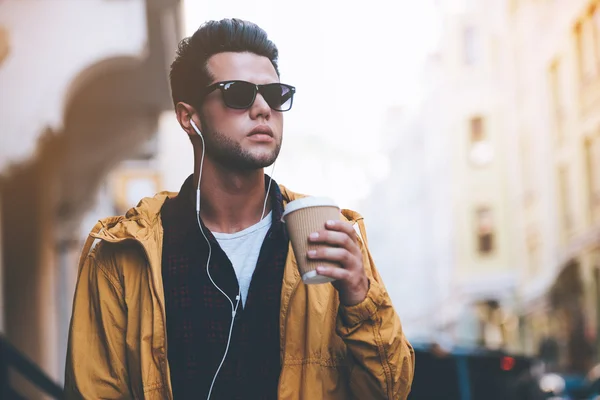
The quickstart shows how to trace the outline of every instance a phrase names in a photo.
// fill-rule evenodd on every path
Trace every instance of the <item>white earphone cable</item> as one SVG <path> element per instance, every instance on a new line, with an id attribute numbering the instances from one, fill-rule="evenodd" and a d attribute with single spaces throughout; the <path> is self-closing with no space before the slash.
<path id="1" fill-rule="evenodd" d="M 264 218 L 267 204 L 268 196 L 270 192 L 271 185 L 273 178 L 275 167 L 276 162 L 277 160 L 273 161 L 273 165 L 271 173 L 269 177 L 269 183 L 267 188 L 262 212 L 261 217 L 259 222 L 263 220 Z"/>
<path id="2" fill-rule="evenodd" d="M 202 141 L 202 153 L 199 171 L 198 181 L 196 193 L 196 216 L 198 226 L 208 246 L 208 256 L 206 266 L 207 274 L 211 282 L 227 299 L 231 305 L 232 315 L 228 338 L 223 357 L 218 367 L 212 380 L 210 388 L 208 393 L 207 400 L 210 400 L 211 395 L 218 375 L 225 361 L 230 346 L 235 318 L 241 299 L 241 290 L 238 284 L 238 292 L 235 305 L 231 299 L 214 281 L 210 273 L 210 262 L 212 255 L 212 247 L 209 240 L 202 227 L 200 215 L 200 189 L 205 153 L 205 142 L 203 136 L 192 119 L 190 121 L 192 126 Z M 276 160 L 273 165 L 269 182 L 265 196 L 261 217 L 259 222 L 263 220 L 266 209 L 267 202 L 270 191 L 272 181 L 275 167 Z"/>

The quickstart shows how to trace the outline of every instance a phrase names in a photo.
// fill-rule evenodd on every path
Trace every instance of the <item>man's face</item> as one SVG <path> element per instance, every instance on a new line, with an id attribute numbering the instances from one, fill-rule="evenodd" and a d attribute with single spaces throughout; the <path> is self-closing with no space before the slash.
<path id="1" fill-rule="evenodd" d="M 221 91 L 217 89 L 206 96 L 200 110 L 201 123 L 206 146 L 206 156 L 227 168 L 246 170 L 259 169 L 271 165 L 278 156 L 282 141 L 283 119 L 282 113 L 271 109 L 261 94 L 257 93 L 255 101 L 250 108 L 241 110 L 229 108 L 224 104 Z M 256 84 L 279 83 L 279 78 L 269 59 L 252 53 L 225 52 L 214 55 L 208 60 L 207 67 L 210 75 L 214 78 L 211 83 L 234 80 L 241 80 Z"/>

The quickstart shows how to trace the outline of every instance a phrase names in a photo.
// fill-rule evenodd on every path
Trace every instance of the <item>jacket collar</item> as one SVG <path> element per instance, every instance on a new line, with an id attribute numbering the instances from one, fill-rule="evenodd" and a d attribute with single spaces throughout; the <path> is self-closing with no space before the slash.
<path id="1" fill-rule="evenodd" d="M 174 218 L 173 223 L 177 225 L 178 235 L 185 237 L 199 231 L 196 212 L 196 191 L 193 185 L 193 175 L 190 175 L 182 185 L 178 194 L 174 197 L 168 196 L 167 200 L 171 211 L 169 212 L 170 218 Z M 281 191 L 274 179 L 270 188 L 270 193 L 272 208 L 272 214 L 273 226 L 279 228 L 280 223 L 283 212 L 283 199 Z M 265 174 L 265 188 L 269 187 L 269 182 L 271 178 Z M 211 234 L 201 220 L 204 231 L 209 233 L 210 239 L 215 241 Z"/>
<path id="2" fill-rule="evenodd" d="M 163 289 L 161 275 L 163 229 L 160 212 L 167 199 L 176 197 L 178 193 L 165 191 L 157 194 L 153 197 L 141 200 L 137 206 L 129 210 L 125 216 L 112 217 L 101 220 L 96 225 L 84 247 L 80 261 L 80 266 L 83 259 L 91 248 L 93 239 L 114 243 L 129 240 L 135 240 L 141 245 L 145 252 L 150 266 L 152 277 L 157 294 L 160 298 Z M 283 184 L 279 186 L 284 209 L 287 203 L 306 196 L 289 190 Z M 343 209 L 342 214 L 346 220 L 352 223 L 361 222 L 362 217 L 354 211 Z M 299 276 L 293 267 L 289 273 L 295 284 Z M 295 264 L 295 258 L 291 251 L 288 258 L 291 264 Z"/>
<path id="3" fill-rule="evenodd" d="M 99 232 L 91 234 L 94 238 L 111 242 L 117 242 L 125 240 L 136 240 L 149 250 L 156 244 L 159 238 L 162 242 L 162 225 L 160 216 L 160 212 L 167 199 L 177 197 L 178 193 L 176 192 L 163 191 L 152 197 L 142 199 L 137 206 L 130 209 L 124 216 L 110 217 L 99 221 L 100 227 Z M 284 209 L 286 204 L 292 201 L 307 196 L 305 195 L 296 193 L 288 189 L 283 185 L 278 185 Z M 353 223 L 363 219 L 360 214 L 351 210 L 343 209 L 342 214 L 348 221 Z"/>

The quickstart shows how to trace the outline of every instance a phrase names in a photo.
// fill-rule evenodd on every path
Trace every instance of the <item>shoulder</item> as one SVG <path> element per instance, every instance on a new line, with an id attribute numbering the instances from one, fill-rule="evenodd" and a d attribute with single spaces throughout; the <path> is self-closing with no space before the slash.
<path id="1" fill-rule="evenodd" d="M 127 240 L 116 243 L 101 241 L 91 251 L 90 256 L 94 261 L 94 265 L 112 278 L 122 282 L 128 274 L 139 272 L 145 269 L 147 262 L 144 250 L 140 244 L 133 240 Z"/>

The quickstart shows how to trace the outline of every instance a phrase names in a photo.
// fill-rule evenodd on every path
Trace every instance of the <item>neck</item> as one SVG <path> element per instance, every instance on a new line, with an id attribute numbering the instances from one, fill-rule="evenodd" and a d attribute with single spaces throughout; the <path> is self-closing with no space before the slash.
<path id="1" fill-rule="evenodd" d="M 214 232 L 229 233 L 235 233 L 247 228 L 259 222 L 262 215 L 266 192 L 263 169 L 244 171 L 227 170 L 205 159 L 203 167 L 200 191 L 201 212 L 200 216 L 207 228 Z M 200 164 L 196 163 L 194 178 L 194 188 L 198 186 Z M 265 216 L 271 209 L 270 201 L 267 201 L 267 206 L 265 210 Z M 197 194 L 194 189 L 194 198 Z"/>

